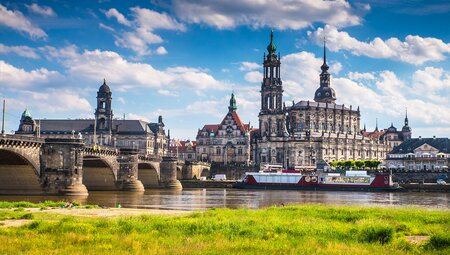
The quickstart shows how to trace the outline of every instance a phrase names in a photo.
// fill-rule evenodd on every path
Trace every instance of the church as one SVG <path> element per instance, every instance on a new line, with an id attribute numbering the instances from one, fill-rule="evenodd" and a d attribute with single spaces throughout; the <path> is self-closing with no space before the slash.
<path id="1" fill-rule="evenodd" d="M 168 151 L 170 134 L 165 133 L 162 116 L 159 116 L 157 123 L 150 123 L 140 120 L 133 120 L 117 119 L 113 117 L 112 102 L 112 92 L 105 79 L 97 93 L 97 106 L 94 119 L 40 119 L 34 120 L 27 108 L 22 115 L 19 127 L 15 134 L 39 136 L 45 138 L 73 138 L 77 137 L 82 139 L 86 145 L 97 145 L 101 147 L 125 148 L 138 150 L 140 154 L 160 156 L 166 155 Z"/>
<path id="2" fill-rule="evenodd" d="M 361 114 L 359 108 L 336 103 L 337 97 L 335 90 L 331 87 L 329 68 L 326 57 L 326 46 L 324 42 L 323 62 L 320 75 L 320 86 L 315 92 L 313 100 L 301 100 L 287 107 L 283 102 L 283 87 L 280 73 L 281 58 L 279 52 L 277 56 L 272 30 L 270 37 L 270 42 L 264 55 L 263 70 L 263 80 L 261 84 L 261 106 L 259 114 L 259 129 L 252 133 L 252 160 L 257 164 L 275 164 L 282 165 L 286 168 L 315 169 L 317 163 L 329 162 L 337 160 L 362 160 L 373 159 L 384 160 L 388 151 L 388 145 L 385 140 L 373 139 L 363 136 L 360 125 Z"/>

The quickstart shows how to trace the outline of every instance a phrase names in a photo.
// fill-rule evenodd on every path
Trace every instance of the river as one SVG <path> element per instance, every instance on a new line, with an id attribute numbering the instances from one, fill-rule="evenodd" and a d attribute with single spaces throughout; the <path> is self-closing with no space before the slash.
<path id="1" fill-rule="evenodd" d="M 334 205 L 353 205 L 387 207 L 395 207 L 413 206 L 425 208 L 432 208 L 449 209 L 450 193 L 424 192 L 398 192 L 392 193 L 325 191 L 290 191 L 268 190 L 248 190 L 226 189 L 185 189 L 181 191 L 158 189 L 151 189 L 141 193 L 119 192 L 97 192 L 93 191 L 89 192 L 89 196 L 80 197 L 48 196 L 0 196 L 0 200 L 7 201 L 25 201 L 36 202 L 48 200 L 66 200 L 75 201 L 85 204 L 95 204 L 108 207 L 113 207 L 120 203 L 122 207 L 137 208 L 166 209 L 197 210 L 202 210 L 215 207 L 238 208 L 248 208 L 255 209 L 267 207 L 275 205 L 294 205 L 311 204 Z"/>

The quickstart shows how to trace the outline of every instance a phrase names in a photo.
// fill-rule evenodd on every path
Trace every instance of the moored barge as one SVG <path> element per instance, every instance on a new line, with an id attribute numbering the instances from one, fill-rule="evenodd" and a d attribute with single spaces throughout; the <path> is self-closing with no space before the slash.
<path id="1" fill-rule="evenodd" d="M 246 172 L 241 181 L 236 183 L 233 187 L 244 189 L 259 189 L 294 190 L 319 190 L 342 191 L 396 191 L 402 188 L 392 181 L 392 176 L 388 173 L 379 173 L 372 175 L 368 175 L 366 171 L 346 171 L 345 174 L 334 173 L 322 174 L 303 174 L 299 172 L 288 171 L 272 172 L 266 172 L 262 171 L 258 172 Z"/>

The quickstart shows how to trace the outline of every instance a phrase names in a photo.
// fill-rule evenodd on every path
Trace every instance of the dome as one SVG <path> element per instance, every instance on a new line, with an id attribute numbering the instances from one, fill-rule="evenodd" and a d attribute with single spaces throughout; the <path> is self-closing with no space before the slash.
<path id="1" fill-rule="evenodd" d="M 396 133 L 397 131 L 397 130 L 393 125 L 393 123 L 391 123 L 391 126 L 387 129 L 387 133 Z"/>
<path id="2" fill-rule="evenodd" d="M 336 99 L 336 94 L 334 89 L 330 87 L 326 87 L 324 86 L 325 87 L 320 87 L 316 90 L 314 100 L 317 102 L 326 102 L 330 103 L 335 101 Z"/>
<path id="3" fill-rule="evenodd" d="M 403 132 L 411 132 L 411 128 L 408 126 L 403 126 L 402 131 Z"/>
<path id="4" fill-rule="evenodd" d="M 106 79 L 104 79 L 104 81 L 103 85 L 99 88 L 99 92 L 108 93 L 112 92 L 111 91 L 110 88 L 106 83 Z"/>
<path id="5" fill-rule="evenodd" d="M 270 43 L 267 47 L 267 48 L 269 55 L 274 55 L 276 53 L 276 49 L 277 49 L 275 44 L 273 42 L 273 29 L 271 32 L 270 38 L 271 36 Z"/>

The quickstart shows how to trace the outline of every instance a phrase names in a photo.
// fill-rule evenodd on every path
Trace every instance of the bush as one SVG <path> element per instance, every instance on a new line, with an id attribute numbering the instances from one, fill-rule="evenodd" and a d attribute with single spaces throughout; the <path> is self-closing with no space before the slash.
<path id="1" fill-rule="evenodd" d="M 390 226 L 376 225 L 365 225 L 359 230 L 358 235 L 358 240 L 369 243 L 375 243 L 377 242 L 381 244 L 385 244 L 391 242 L 394 236 L 394 228 Z"/>
<path id="2" fill-rule="evenodd" d="M 434 234 L 436 235 L 432 235 L 427 245 L 428 248 L 439 249 L 444 249 L 450 247 L 450 234 Z"/>

